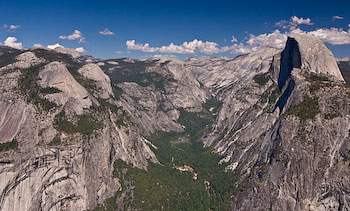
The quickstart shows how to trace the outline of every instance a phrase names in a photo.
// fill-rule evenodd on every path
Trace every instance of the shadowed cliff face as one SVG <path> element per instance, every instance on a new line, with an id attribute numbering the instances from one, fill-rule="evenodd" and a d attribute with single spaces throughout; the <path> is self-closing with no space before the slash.
<path id="1" fill-rule="evenodd" d="M 297 41 L 296 40 L 292 38 L 288 38 L 285 48 L 282 52 L 281 54 L 280 71 L 278 78 L 278 84 L 281 91 L 283 87 L 284 87 L 287 80 L 291 75 L 291 71 L 295 68 L 300 68 L 301 66 L 301 58 Z"/>
<path id="2" fill-rule="evenodd" d="M 299 36 L 295 38 L 289 38 L 285 48 L 280 55 L 276 55 L 270 71 L 275 77 L 282 92 L 276 105 L 281 112 L 274 128 L 267 134 L 278 134 L 274 136 L 269 136 L 270 142 L 266 141 L 266 137 L 260 140 L 260 149 L 269 142 L 272 146 L 259 151 L 259 155 L 268 154 L 267 159 L 260 159 L 248 170 L 247 179 L 248 188 L 237 196 L 232 205 L 231 210 L 348 210 L 350 206 L 350 194 L 344 190 L 348 188 L 349 176 L 341 176 L 349 174 L 348 163 L 348 153 L 343 154 L 343 150 L 348 152 L 349 134 L 349 90 L 344 84 L 338 68 L 333 65 L 335 60 L 333 57 L 328 57 L 328 49 L 313 37 Z M 315 48 L 319 50 L 317 54 L 310 54 Z M 238 164 L 237 170 L 244 170 L 244 167 L 240 169 Z"/>
<path id="3" fill-rule="evenodd" d="M 342 74 L 343 77 L 347 84 L 349 84 L 350 82 L 350 61 L 339 61 L 337 62 L 340 70 L 341 70 Z"/>
<path id="4" fill-rule="evenodd" d="M 281 111 L 282 111 L 290 96 L 294 88 L 295 84 L 294 80 L 292 79 L 291 78 L 291 73 L 294 68 L 300 68 L 301 66 L 301 58 L 297 41 L 296 40 L 292 38 L 288 38 L 285 48 L 281 53 L 280 70 L 278 77 L 278 85 L 280 90 L 282 91 L 286 84 L 287 83 L 288 83 L 286 88 L 284 90 L 282 95 L 278 101 L 276 105 L 280 110 Z"/>

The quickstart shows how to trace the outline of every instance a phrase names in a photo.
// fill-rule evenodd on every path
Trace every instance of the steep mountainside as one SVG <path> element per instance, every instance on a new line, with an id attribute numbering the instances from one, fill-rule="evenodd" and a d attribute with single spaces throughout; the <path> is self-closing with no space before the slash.
<path id="1" fill-rule="evenodd" d="M 343 77 L 346 82 L 346 83 L 350 83 L 350 61 L 339 61 L 337 62 L 340 69 L 342 73 Z"/>
<path id="2" fill-rule="evenodd" d="M 347 65 L 336 61 L 331 53 L 319 39 L 306 35 L 289 37 L 284 49 L 266 47 L 252 53 L 232 58 L 190 58 L 185 61 L 117 59 L 101 60 L 86 56 L 72 57 L 69 52 L 44 49 L 18 50 L 7 48 L 0 48 L 0 187 L 0 210 L 247 210 L 350 210 L 349 175 L 350 150 L 349 135 L 350 90 L 346 85 Z"/>

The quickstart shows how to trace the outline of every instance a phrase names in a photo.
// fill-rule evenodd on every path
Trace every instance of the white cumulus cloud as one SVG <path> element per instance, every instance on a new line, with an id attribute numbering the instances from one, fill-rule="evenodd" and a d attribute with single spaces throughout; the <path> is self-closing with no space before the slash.
<path id="1" fill-rule="evenodd" d="M 269 33 L 265 33 L 256 35 L 250 34 L 248 38 L 243 42 L 238 43 L 237 39 L 232 35 L 231 45 L 223 46 L 219 46 L 216 42 L 196 40 L 197 39 L 177 45 L 173 43 L 158 47 L 152 46 L 148 43 L 138 43 L 134 40 L 130 40 L 126 41 L 127 51 L 134 50 L 143 51 L 141 52 L 162 53 L 160 54 L 156 54 L 152 57 L 159 58 L 167 57 L 167 54 L 193 54 L 200 53 L 212 55 L 213 54 L 229 52 L 233 54 L 246 54 L 258 50 L 260 47 L 267 46 L 278 48 L 284 48 L 288 35 L 299 34 L 307 34 L 315 36 L 324 42 L 333 45 L 343 45 L 350 44 L 350 29 L 348 31 L 341 28 L 321 28 L 308 31 L 304 31 L 297 27 L 300 25 L 313 25 L 313 24 L 310 18 L 300 18 L 296 16 L 292 16 L 289 20 L 282 20 L 275 25 L 287 29 L 284 33 L 277 29 Z M 348 26 L 350 28 L 350 23 Z"/>
<path id="2" fill-rule="evenodd" d="M 308 25 L 312 25 L 315 23 L 312 23 L 310 18 L 300 18 L 296 16 L 292 16 L 289 20 L 282 20 L 276 23 L 275 25 L 284 29 L 290 28 L 288 29 L 292 30 L 296 29 L 298 25 L 303 25 L 301 24 Z"/>
<path id="3" fill-rule="evenodd" d="M 283 33 L 282 33 L 278 30 L 276 30 L 271 33 L 267 34 L 268 33 L 261 34 L 257 36 L 250 34 L 250 37 L 248 41 L 246 42 L 251 46 L 270 46 L 280 48 L 284 47 L 285 43 L 287 39 L 287 35 Z"/>
<path id="4" fill-rule="evenodd" d="M 75 55 L 79 55 L 78 56 L 80 55 L 75 53 L 77 52 L 78 53 L 83 53 L 87 51 L 82 47 L 72 48 L 66 48 L 60 44 L 59 43 L 55 43 L 57 44 L 47 45 L 48 50 L 49 49 L 55 50 L 56 48 L 56 51 L 63 53 L 67 53 L 73 55 L 73 58 Z M 57 48 L 61 48 L 62 49 L 57 49 Z"/>
<path id="5" fill-rule="evenodd" d="M 233 34 L 232 37 L 231 42 L 233 43 L 238 41 Z"/>
<path id="6" fill-rule="evenodd" d="M 85 38 L 82 33 L 78 30 L 74 30 L 73 34 L 65 36 L 63 35 L 59 36 L 59 39 L 77 40 L 79 39 L 79 43 L 85 42 Z"/>
<path id="7" fill-rule="evenodd" d="M 301 29 L 298 28 L 290 32 L 290 34 L 308 34 L 318 38 L 319 39 L 324 42 L 333 45 L 343 45 L 350 44 L 350 30 L 346 31 L 340 28 L 329 28 L 331 29 L 325 28 L 317 29 L 309 32 L 301 30 Z"/>
<path id="8" fill-rule="evenodd" d="M 179 58 L 175 55 L 163 54 L 157 54 L 153 55 L 150 57 L 154 58 L 164 59 L 175 60 Z"/>
<path id="9" fill-rule="evenodd" d="M 75 49 L 77 52 L 82 53 L 86 52 L 86 51 L 83 47 L 79 47 Z"/>
<path id="10" fill-rule="evenodd" d="M 42 48 L 43 46 L 39 43 L 37 43 L 33 45 L 33 48 Z"/>
<path id="11" fill-rule="evenodd" d="M 233 45 L 233 48 L 231 52 L 233 54 L 246 54 L 257 50 L 259 48 L 256 46 L 246 45 L 243 43 L 241 43 L 237 44 L 237 43 Z"/>
<path id="12" fill-rule="evenodd" d="M 17 41 L 16 43 L 17 39 L 16 37 L 9 37 L 4 41 L 4 45 L 7 46 L 18 49 L 21 49 L 22 47 L 22 43 L 18 42 Z"/>
<path id="13" fill-rule="evenodd" d="M 180 45 L 175 45 L 177 44 L 172 43 L 166 46 L 156 47 L 151 47 L 148 43 L 142 44 L 138 43 L 137 44 L 135 40 L 127 40 L 126 45 L 128 50 L 137 50 L 145 52 L 155 52 L 166 53 L 187 54 L 193 54 L 197 52 L 203 53 L 206 54 L 213 54 L 225 52 L 229 51 L 233 48 L 231 46 L 227 46 L 219 47 L 217 43 L 208 41 L 204 41 L 206 42 L 200 40 L 194 39 L 194 40 L 189 42 L 185 42 Z"/>
<path id="14" fill-rule="evenodd" d="M 278 30 L 276 30 L 270 33 L 265 33 L 257 35 L 250 34 L 249 36 L 250 36 L 248 40 L 244 43 L 238 43 L 240 44 L 235 43 L 231 48 L 232 49 L 231 53 L 234 54 L 245 54 L 258 50 L 260 47 L 267 46 L 278 48 L 283 48 L 285 45 L 287 38 L 288 37 L 286 33 L 282 33 Z"/>
<path id="15" fill-rule="evenodd" d="M 13 30 L 17 29 L 21 27 L 20 25 L 10 25 L 9 29 L 10 28 L 12 30 Z"/>
<path id="16" fill-rule="evenodd" d="M 332 19 L 335 20 L 340 20 L 344 19 L 344 17 L 338 16 L 333 16 Z"/>
<path id="17" fill-rule="evenodd" d="M 99 32 L 100 34 L 105 35 L 115 35 L 115 33 L 111 31 L 107 28 L 103 29 L 105 30 Z"/>
<path id="18" fill-rule="evenodd" d="M 319 29 L 309 32 L 308 33 L 318 38 L 324 42 L 331 43 L 329 44 L 335 45 L 339 45 L 350 44 L 350 30 L 346 31 L 344 31 L 343 29 L 335 28 L 326 29 L 328 28 L 322 28 L 324 29 Z"/>
<path id="19" fill-rule="evenodd" d="M 346 31 L 340 28 L 333 28 L 327 29 L 327 28 L 312 30 L 314 31 L 303 31 L 299 27 L 288 32 L 282 33 L 278 30 L 276 30 L 270 33 L 266 33 L 258 35 L 254 35 L 250 34 L 250 38 L 244 43 L 234 44 L 231 53 L 237 54 L 238 53 L 244 54 L 252 52 L 258 49 L 259 47 L 268 46 L 279 48 L 284 48 L 288 35 L 299 34 L 307 34 L 312 35 L 324 42 L 333 45 L 341 45 L 350 44 L 350 29 Z"/>
<path id="20" fill-rule="evenodd" d="M 17 29 L 21 27 L 20 25 L 10 25 L 10 26 L 6 24 L 5 24 L 1 27 L 4 29 L 9 29 L 6 31 L 11 32 L 13 32 Z"/>
<path id="21" fill-rule="evenodd" d="M 60 48 L 64 48 L 64 46 L 63 46 L 58 43 L 51 45 L 47 45 L 47 48 L 50 49 L 54 49 L 60 47 Z"/>
<path id="22" fill-rule="evenodd" d="M 297 16 L 292 16 L 291 18 L 292 22 L 298 25 L 304 24 L 307 25 L 313 25 L 313 23 L 312 23 L 310 18 L 304 18 L 306 19 L 302 18 L 298 18 Z"/>

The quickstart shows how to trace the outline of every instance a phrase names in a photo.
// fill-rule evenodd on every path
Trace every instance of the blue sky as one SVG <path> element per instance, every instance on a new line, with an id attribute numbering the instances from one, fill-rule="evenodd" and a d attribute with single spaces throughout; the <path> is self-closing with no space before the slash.
<path id="1" fill-rule="evenodd" d="M 223 56 L 232 57 L 238 54 L 250 52 L 263 45 L 282 46 L 288 34 L 293 33 L 310 33 L 322 39 L 337 57 L 350 57 L 350 33 L 349 29 L 350 19 L 350 1 L 287 1 L 225 1 L 221 0 L 211 1 L 184 1 L 180 0 L 160 1 L 130 1 L 50 0 L 0 0 L 0 43 L 17 47 L 31 47 L 35 44 L 46 46 L 58 43 L 67 48 L 78 48 L 86 54 L 101 58 L 129 57 L 134 58 L 167 57 L 183 59 L 190 56 Z M 101 34 L 105 29 L 107 33 Z"/>

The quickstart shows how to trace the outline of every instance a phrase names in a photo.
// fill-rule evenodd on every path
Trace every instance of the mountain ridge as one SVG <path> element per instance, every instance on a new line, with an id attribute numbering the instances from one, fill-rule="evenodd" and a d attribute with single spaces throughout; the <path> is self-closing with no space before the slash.
<path id="1" fill-rule="evenodd" d="M 322 42 L 310 36 L 289 37 L 285 49 L 263 48 L 253 53 L 234 58 L 191 58 L 184 61 L 153 59 L 143 61 L 125 58 L 104 60 L 81 57 L 72 58 L 68 54 L 42 49 L 33 49 L 21 51 L 6 49 L 0 57 L 1 99 L 0 134 L 1 140 L 0 165 L 1 189 L 0 208 L 7 210 L 66 210 L 147 209 L 170 208 L 184 209 L 181 204 L 197 209 L 258 210 L 265 209 L 280 210 L 322 210 L 330 206 L 343 210 L 349 209 L 347 186 L 347 169 L 349 152 L 348 129 L 348 90 L 334 57 Z M 172 166 L 190 165 L 198 175 L 198 181 L 193 180 L 193 175 L 179 174 Z M 191 185 L 186 187 L 170 182 L 171 174 L 176 175 Z M 168 198 L 161 196 L 149 200 L 147 191 L 170 194 Z M 153 187 L 143 187 L 142 178 L 148 178 Z M 180 187 L 192 194 L 177 193 L 176 187 Z M 182 199 L 171 206 L 166 200 Z M 184 197 L 189 197 L 191 201 L 184 203 Z M 155 188 L 161 181 L 164 187 Z M 207 170 L 204 161 L 211 167 Z M 309 181 L 304 187 L 303 180 Z"/>

